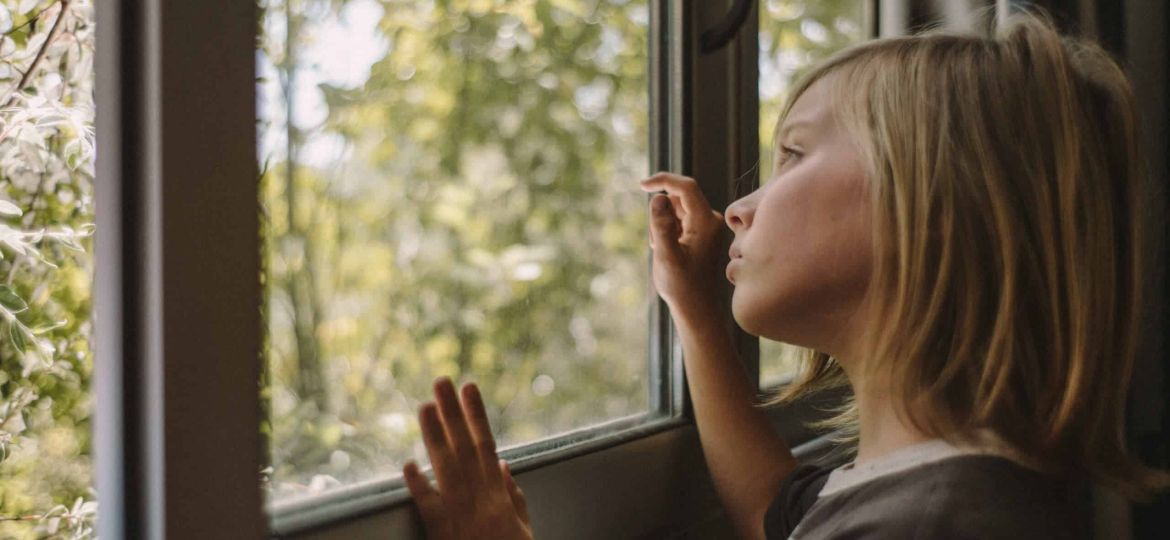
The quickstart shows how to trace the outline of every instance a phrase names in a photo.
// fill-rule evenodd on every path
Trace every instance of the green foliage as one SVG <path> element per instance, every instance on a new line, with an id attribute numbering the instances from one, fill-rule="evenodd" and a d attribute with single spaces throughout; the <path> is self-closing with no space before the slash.
<path id="1" fill-rule="evenodd" d="M 91 302 L 93 198 L 93 7 L 87 0 L 1 0 L 0 9 L 0 295 L 0 414 L 0 538 L 79 538 L 91 536 L 94 513 L 90 451 Z"/>
<path id="2" fill-rule="evenodd" d="M 635 182 L 647 173 L 646 7 L 643 2 L 546 1 L 464 2 L 384 2 L 378 29 L 389 45 L 359 86 L 321 85 L 329 115 L 319 127 L 287 129 L 292 144 L 280 149 L 263 181 L 267 276 L 273 479 L 279 493 L 312 490 L 394 471 L 406 459 L 424 457 L 413 411 L 429 396 L 432 378 L 441 375 L 480 382 L 501 445 L 516 444 L 646 410 L 647 320 L 650 304 L 643 195 Z M 268 16 L 293 29 L 294 49 L 269 37 L 265 49 L 281 82 L 305 66 L 297 63 L 297 54 L 309 55 L 318 24 L 340 12 L 294 1 L 291 18 L 284 4 L 268 5 Z M 334 163 L 297 163 L 307 147 L 330 136 L 344 138 L 345 153 Z M 297 167 L 288 168 L 290 148 Z"/>

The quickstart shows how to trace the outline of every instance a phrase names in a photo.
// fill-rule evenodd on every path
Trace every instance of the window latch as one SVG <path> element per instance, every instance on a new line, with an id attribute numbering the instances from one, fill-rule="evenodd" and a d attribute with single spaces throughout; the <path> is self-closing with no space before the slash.
<path id="1" fill-rule="evenodd" d="M 700 37 L 700 53 L 709 54 L 718 51 L 728 44 L 736 35 L 747 19 L 752 10 L 753 0 L 735 0 L 734 4 L 720 21 L 712 27 L 704 31 Z"/>

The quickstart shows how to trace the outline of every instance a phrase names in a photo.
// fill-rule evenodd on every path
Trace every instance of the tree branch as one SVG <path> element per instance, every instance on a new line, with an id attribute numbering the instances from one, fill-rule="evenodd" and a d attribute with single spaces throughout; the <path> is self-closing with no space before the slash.
<path id="1" fill-rule="evenodd" d="M 62 23 L 67 13 L 71 0 L 59 0 L 61 7 L 60 12 L 58 16 L 50 30 L 48 35 L 28 68 L 23 74 L 19 82 L 7 91 L 3 99 L 3 105 L 0 109 L 6 109 L 14 104 L 16 97 L 14 94 L 21 91 L 27 86 L 31 79 L 33 74 L 45 56 L 48 48 L 60 32 Z"/>

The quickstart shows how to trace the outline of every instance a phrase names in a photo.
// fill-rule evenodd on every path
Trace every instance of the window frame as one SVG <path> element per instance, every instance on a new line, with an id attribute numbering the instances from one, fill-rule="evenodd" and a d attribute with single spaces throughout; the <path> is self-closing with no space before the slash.
<path id="1" fill-rule="evenodd" d="M 104 538 L 227 538 L 265 536 L 259 484 L 260 445 L 259 422 L 260 293 L 255 109 L 255 4 L 230 0 L 140 0 L 96 3 L 96 131 L 100 145 L 96 164 L 95 365 L 94 377 L 96 485 L 100 494 L 98 533 Z M 231 264 L 207 264 L 208 259 Z"/>
<path id="2" fill-rule="evenodd" d="M 232 0 L 138 0 L 97 3 L 97 135 L 102 144 L 97 166 L 95 437 L 100 536 L 111 538 L 205 538 L 234 537 L 343 538 L 394 535 L 422 537 L 416 515 L 399 478 L 348 487 L 343 500 L 321 505 L 322 499 L 299 500 L 269 517 L 259 485 L 261 449 L 259 385 L 261 342 L 256 143 L 256 6 Z M 652 315 L 651 358 L 670 358 L 651 367 L 658 386 L 649 403 L 671 413 L 650 423 L 622 419 L 505 452 L 528 498 L 536 531 L 543 536 L 571 538 L 665 535 L 719 522 L 721 510 L 702 455 L 685 381 L 680 347 L 663 302 Z M 695 177 L 714 207 L 723 208 L 734 195 L 732 181 L 758 161 L 758 2 L 737 38 L 718 52 L 700 56 L 697 36 L 722 18 L 733 1 L 651 0 L 651 96 L 659 113 L 651 116 L 653 166 Z M 773 410 L 770 419 L 800 457 L 823 453 L 827 445 L 804 426 L 818 415 L 817 402 Z M 758 340 L 740 331 L 736 342 L 746 370 L 758 386 Z M 730 285 L 719 279 L 723 298 L 730 299 Z"/>

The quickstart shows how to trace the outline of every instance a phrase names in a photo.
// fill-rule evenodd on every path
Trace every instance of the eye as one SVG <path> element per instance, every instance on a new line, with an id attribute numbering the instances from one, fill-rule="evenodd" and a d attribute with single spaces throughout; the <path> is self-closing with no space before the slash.
<path id="1" fill-rule="evenodd" d="M 777 158 L 777 166 L 780 167 L 786 164 L 790 161 L 797 159 L 803 154 L 790 146 L 780 146 Z"/>

